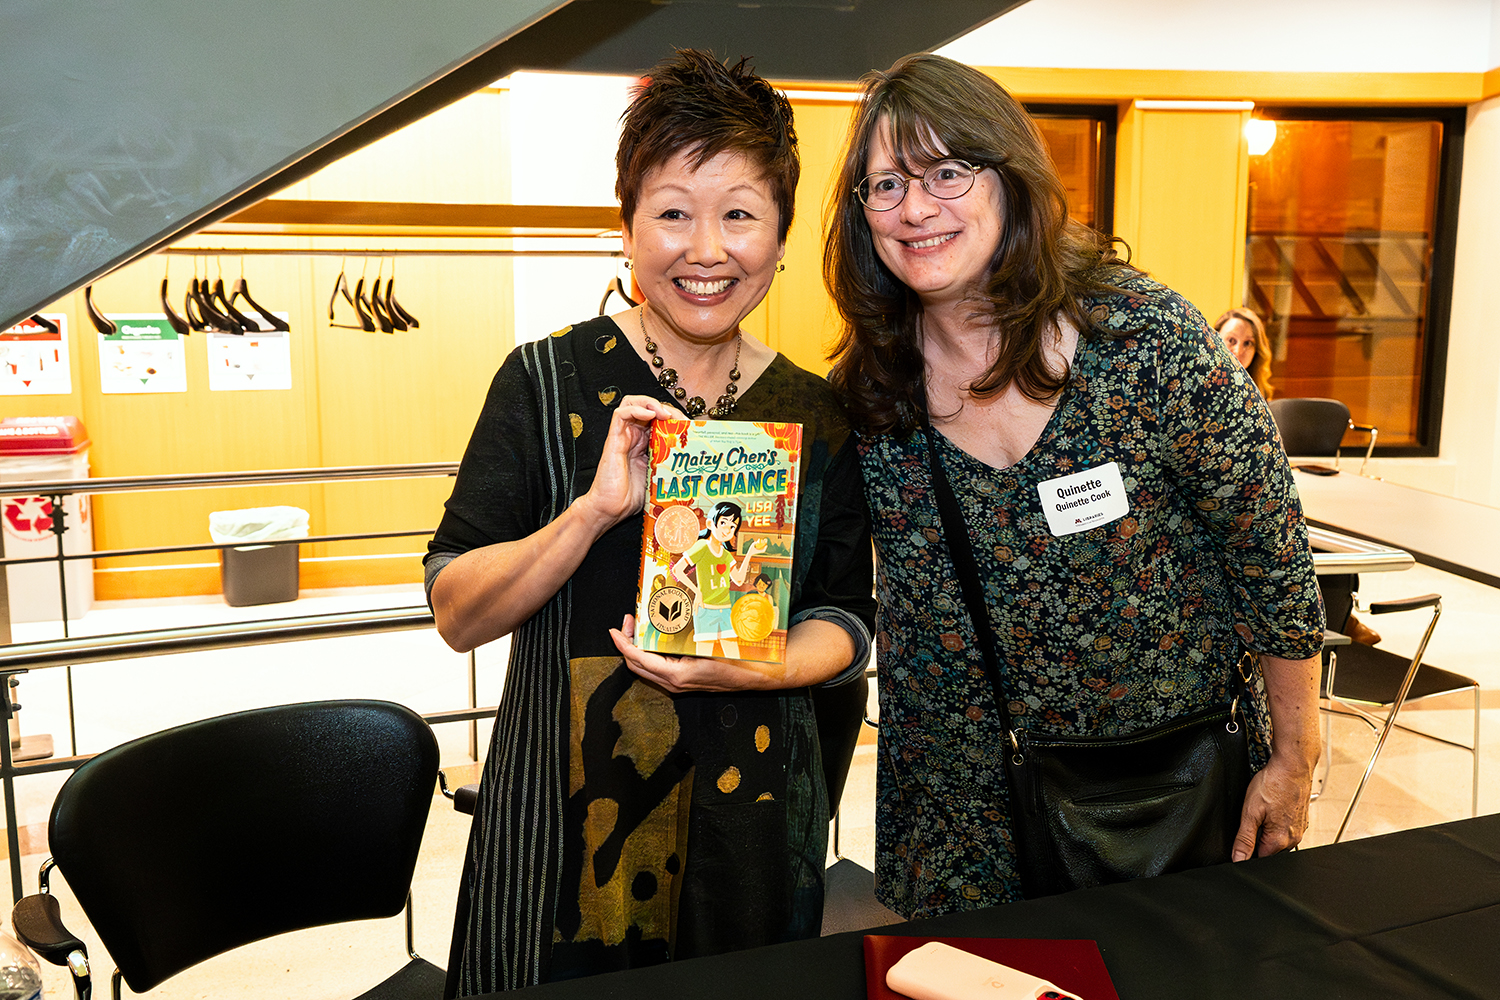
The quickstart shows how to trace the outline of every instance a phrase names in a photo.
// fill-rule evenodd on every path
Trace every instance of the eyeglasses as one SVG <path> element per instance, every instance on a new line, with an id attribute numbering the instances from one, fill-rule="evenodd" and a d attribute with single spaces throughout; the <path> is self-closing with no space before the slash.
<path id="1" fill-rule="evenodd" d="M 894 209 L 904 200 L 911 180 L 918 180 L 929 194 L 939 199 L 950 200 L 962 197 L 972 189 L 977 174 L 984 166 L 957 159 L 944 159 L 931 164 L 920 178 L 911 178 L 895 171 L 876 171 L 865 176 L 854 190 L 860 201 L 872 211 L 882 212 Z"/>

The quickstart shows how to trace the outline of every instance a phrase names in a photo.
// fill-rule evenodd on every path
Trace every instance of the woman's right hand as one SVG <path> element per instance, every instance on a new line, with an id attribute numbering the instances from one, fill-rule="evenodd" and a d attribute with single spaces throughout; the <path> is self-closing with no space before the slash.
<path id="1" fill-rule="evenodd" d="M 448 564 L 434 582 L 430 596 L 439 634 L 460 653 L 510 633 L 555 595 L 583 561 L 592 545 L 609 529 L 644 507 L 648 484 L 650 424 L 656 417 L 681 417 L 680 413 L 662 402 L 646 396 L 626 396 L 613 414 L 594 482 L 587 493 L 577 499 L 559 516 L 525 538 L 470 550 Z"/>
<path id="2" fill-rule="evenodd" d="M 587 493 L 576 502 L 596 520 L 600 534 L 644 508 L 649 484 L 649 445 L 652 420 L 659 418 L 682 418 L 681 412 L 655 398 L 642 395 L 630 395 L 623 398 L 614 411 L 594 481 Z"/>

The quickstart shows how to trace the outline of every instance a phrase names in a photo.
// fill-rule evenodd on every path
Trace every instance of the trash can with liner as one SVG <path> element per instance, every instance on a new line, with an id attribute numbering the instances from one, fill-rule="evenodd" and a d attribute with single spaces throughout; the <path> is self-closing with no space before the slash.
<path id="1" fill-rule="evenodd" d="M 210 534 L 215 543 L 248 543 L 221 550 L 221 583 L 225 603 L 235 607 L 292 601 L 297 599 L 299 588 L 299 546 L 295 544 L 264 544 L 308 537 L 309 513 L 292 506 L 272 506 L 214 512 L 210 513 Z"/>
<path id="2" fill-rule="evenodd" d="M 54 528 L 58 519 L 52 497 L 28 493 L 9 484 L 88 478 L 89 438 L 79 417 L 11 417 L 0 419 L 0 534 L 6 559 L 57 556 L 57 538 Z M 62 599 L 56 561 L 5 567 L 10 622 L 61 621 Z M 87 494 L 71 494 L 62 499 L 61 520 L 64 554 L 84 553 L 93 550 L 91 511 Z M 68 618 L 80 618 L 91 609 L 94 596 L 92 559 L 67 560 L 64 573 Z"/>

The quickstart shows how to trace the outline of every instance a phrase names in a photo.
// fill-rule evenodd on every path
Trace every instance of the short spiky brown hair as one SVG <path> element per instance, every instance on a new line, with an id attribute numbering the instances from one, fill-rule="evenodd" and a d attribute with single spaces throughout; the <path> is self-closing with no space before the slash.
<path id="1" fill-rule="evenodd" d="M 629 228 L 645 176 L 684 151 L 691 151 L 695 169 L 723 152 L 739 153 L 759 165 L 770 184 L 779 212 L 778 236 L 784 243 L 792 221 L 800 165 L 792 110 L 787 98 L 749 68 L 747 57 L 728 67 L 706 51 L 683 49 L 651 70 L 622 116 L 622 128 L 617 154 L 617 195 L 624 225 Z"/>

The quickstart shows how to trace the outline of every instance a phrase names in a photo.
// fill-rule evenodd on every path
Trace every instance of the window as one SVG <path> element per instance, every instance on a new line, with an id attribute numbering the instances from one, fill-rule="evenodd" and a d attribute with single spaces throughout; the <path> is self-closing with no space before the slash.
<path id="1" fill-rule="evenodd" d="M 1277 123 L 1271 148 L 1250 158 L 1245 302 L 1265 317 L 1273 355 L 1273 383 L 1277 397 L 1332 397 L 1347 403 L 1355 422 L 1378 426 L 1380 452 L 1391 455 L 1433 455 L 1437 453 L 1463 125 L 1462 110 L 1259 109 L 1256 116 Z"/>
<path id="2" fill-rule="evenodd" d="M 1104 233 L 1110 233 L 1113 225 L 1113 174 L 1117 109 L 1113 106 L 1028 105 L 1027 109 L 1038 125 L 1067 191 L 1071 217 Z"/>

